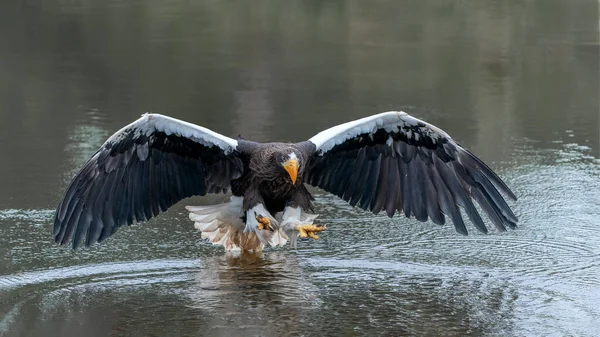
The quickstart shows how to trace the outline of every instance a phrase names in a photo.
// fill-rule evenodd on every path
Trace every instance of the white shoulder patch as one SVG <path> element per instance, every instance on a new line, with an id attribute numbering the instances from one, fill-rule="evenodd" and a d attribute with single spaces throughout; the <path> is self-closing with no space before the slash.
<path id="1" fill-rule="evenodd" d="M 217 145 L 226 152 L 224 153 L 229 153 L 236 149 L 238 142 L 234 139 L 225 136 L 206 128 L 187 122 L 170 117 L 158 114 L 144 113 L 142 117 L 130 124 L 124 127 L 108 139 L 106 143 L 113 142 L 117 142 L 122 139 L 125 135 L 124 131 L 128 130 L 132 130 L 136 136 L 141 134 L 148 135 L 156 131 L 163 132 L 168 135 L 175 135 L 193 140 L 195 142 L 208 146 Z"/>
<path id="2" fill-rule="evenodd" d="M 315 144 L 318 150 L 325 152 L 349 139 L 353 138 L 361 134 L 374 133 L 379 129 L 383 127 L 387 132 L 398 131 L 398 127 L 402 124 L 402 117 L 408 114 L 401 111 L 391 111 L 378 114 L 349 122 L 332 127 L 321 132 L 308 140 Z"/>
<path id="3" fill-rule="evenodd" d="M 418 141 L 421 136 L 425 136 L 430 137 L 434 142 L 441 137 L 451 138 L 450 136 L 442 130 L 430 124 L 411 116 L 404 112 L 400 111 L 391 111 L 378 114 L 342 124 L 332 127 L 321 132 L 309 139 L 316 147 L 318 152 L 322 154 L 330 150 L 337 145 L 362 134 L 367 134 L 372 135 L 377 131 L 382 129 L 389 133 L 402 132 L 402 128 L 407 126 L 412 127 L 419 126 L 416 132 L 408 130 L 406 134 L 407 138 L 412 138 Z M 390 136 L 386 142 L 387 145 L 391 145 L 394 141 Z"/>

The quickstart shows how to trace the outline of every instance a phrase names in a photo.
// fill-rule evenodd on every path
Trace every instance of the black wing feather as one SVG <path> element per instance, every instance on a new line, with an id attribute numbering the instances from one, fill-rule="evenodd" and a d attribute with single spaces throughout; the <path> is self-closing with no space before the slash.
<path id="1" fill-rule="evenodd" d="M 372 210 L 374 214 L 378 214 L 384 207 L 385 199 L 387 195 L 388 186 L 387 182 L 388 180 L 389 164 L 389 160 L 394 158 L 383 156 L 381 158 L 379 174 L 377 178 L 377 183 L 376 187 L 374 191 L 375 195 L 372 199 L 370 206 L 370 210 Z"/>
<path id="2" fill-rule="evenodd" d="M 95 242 L 101 242 L 116 232 L 118 228 L 124 225 L 148 220 L 184 198 L 196 195 L 204 195 L 212 191 L 227 191 L 231 180 L 240 177 L 243 169 L 242 163 L 235 151 L 227 151 L 217 144 L 212 144 L 205 139 L 195 139 L 190 136 L 183 136 L 169 129 L 151 128 L 140 119 L 137 123 L 120 131 L 108 140 L 88 161 L 74 178 L 58 206 L 54 221 L 53 232 L 55 241 L 64 245 L 72 238 L 72 246 L 77 249 L 84 241 L 87 246 Z"/>
<path id="3" fill-rule="evenodd" d="M 479 231 L 486 233 L 487 229 L 473 201 L 477 203 L 499 230 L 503 230 L 507 227 L 515 228 L 518 220 L 500 192 L 516 201 L 516 196 L 500 178 L 484 163 L 438 128 L 401 112 L 389 112 L 334 127 L 317 135 L 302 146 L 310 152 L 305 175 L 305 182 L 330 192 L 359 207 L 370 210 L 376 214 L 383 210 L 391 217 L 396 211 L 402 212 L 408 217 L 413 216 L 421 222 L 430 219 L 437 224 L 445 224 L 445 216 L 449 216 L 458 232 L 466 236 L 467 232 L 459 207 L 463 208 L 471 221 Z"/>

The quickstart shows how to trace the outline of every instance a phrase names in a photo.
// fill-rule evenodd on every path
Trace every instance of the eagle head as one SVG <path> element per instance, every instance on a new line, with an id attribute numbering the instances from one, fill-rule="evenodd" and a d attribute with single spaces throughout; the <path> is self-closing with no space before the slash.
<path id="1" fill-rule="evenodd" d="M 276 154 L 276 160 L 279 165 L 286 171 L 289 176 L 293 185 L 294 183 L 295 185 L 298 174 L 298 172 L 300 165 L 300 160 L 296 153 L 292 151 L 287 152 L 281 152 Z"/>

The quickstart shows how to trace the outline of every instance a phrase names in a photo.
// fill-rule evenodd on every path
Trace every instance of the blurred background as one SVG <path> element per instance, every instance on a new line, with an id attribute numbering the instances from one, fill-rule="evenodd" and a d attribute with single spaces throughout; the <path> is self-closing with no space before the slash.
<path id="1" fill-rule="evenodd" d="M 0 4 L 0 335 L 13 336 L 283 335 L 361 334 L 418 335 L 600 335 L 600 111 L 598 1 L 537 0 L 525 1 L 365 1 L 317 0 L 295 1 L 165 1 L 7 0 Z M 316 190 L 317 210 L 328 230 L 318 242 L 301 242 L 298 249 L 267 250 L 259 256 L 235 256 L 200 240 L 182 207 L 188 204 L 208 204 L 225 200 L 225 195 L 185 200 L 149 223 L 122 229 L 105 243 L 76 251 L 52 244 L 51 223 L 54 209 L 73 175 L 106 138 L 147 111 L 162 113 L 210 128 L 225 135 L 261 141 L 300 141 L 338 123 L 389 110 L 403 110 L 442 128 L 489 164 L 515 192 L 520 200 L 511 204 L 520 220 L 517 231 L 481 235 L 470 226 L 471 235 L 463 238 L 448 225 L 441 227 L 411 219 L 374 216 L 352 208 L 337 198 Z"/>

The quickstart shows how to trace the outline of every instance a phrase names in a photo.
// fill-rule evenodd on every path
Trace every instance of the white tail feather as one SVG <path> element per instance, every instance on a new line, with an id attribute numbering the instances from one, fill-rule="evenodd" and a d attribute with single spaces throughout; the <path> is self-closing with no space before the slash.
<path id="1" fill-rule="evenodd" d="M 274 218 L 265 210 L 261 209 L 261 215 L 270 217 L 276 226 L 274 231 L 256 229 L 257 224 L 253 216 L 249 217 L 250 221 L 247 225 L 242 221 L 243 213 L 243 198 L 232 196 L 228 202 L 222 204 L 203 206 L 186 206 L 186 210 L 190 211 L 189 218 L 195 222 L 194 227 L 201 232 L 201 238 L 207 240 L 215 245 L 222 245 L 227 251 L 261 251 L 267 243 L 270 247 L 284 246 L 289 240 L 293 249 L 296 245 L 297 233 L 293 228 L 299 224 L 311 224 L 318 215 L 304 212 L 297 208 L 286 207 L 285 211 L 276 214 Z"/>
<path id="2" fill-rule="evenodd" d="M 205 223 L 209 223 L 215 220 L 219 217 L 221 216 L 221 214 L 222 210 L 218 209 L 216 209 L 212 211 L 214 213 L 208 214 L 202 214 L 190 213 L 190 214 L 189 218 L 194 221 L 196 222 Z"/>

